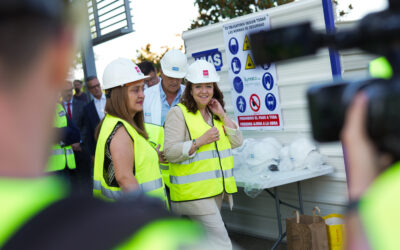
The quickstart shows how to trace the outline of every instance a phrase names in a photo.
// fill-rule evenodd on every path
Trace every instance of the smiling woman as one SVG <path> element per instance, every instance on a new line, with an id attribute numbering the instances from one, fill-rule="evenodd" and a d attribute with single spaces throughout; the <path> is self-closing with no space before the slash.
<path id="1" fill-rule="evenodd" d="M 242 136 L 238 127 L 226 114 L 224 108 L 223 95 L 218 87 L 219 77 L 215 70 L 214 65 L 204 60 L 198 60 L 189 66 L 186 78 L 187 82 L 185 90 L 180 103 L 171 109 L 167 116 L 165 123 L 165 139 L 164 143 L 165 155 L 170 164 L 170 181 L 171 207 L 175 213 L 187 216 L 202 223 L 208 233 L 212 249 L 232 249 L 232 245 L 221 217 L 220 211 L 223 200 L 228 201 L 232 208 L 233 203 L 232 196 L 237 190 L 233 174 L 233 158 L 231 154 L 231 149 L 240 146 L 242 142 Z"/>
<path id="2" fill-rule="evenodd" d="M 95 196 L 109 200 L 115 200 L 121 197 L 125 193 L 130 193 L 134 191 L 142 191 L 148 195 L 162 199 L 167 207 L 164 184 L 159 169 L 159 158 L 157 152 L 147 141 L 148 136 L 144 128 L 143 101 L 144 99 L 144 81 L 147 77 L 140 70 L 132 61 L 128 59 L 121 58 L 112 62 L 106 67 L 103 78 L 104 88 L 106 91 L 107 100 L 105 109 L 106 115 L 98 127 L 98 140 L 96 148 L 94 168 L 94 187 L 93 192 Z"/>

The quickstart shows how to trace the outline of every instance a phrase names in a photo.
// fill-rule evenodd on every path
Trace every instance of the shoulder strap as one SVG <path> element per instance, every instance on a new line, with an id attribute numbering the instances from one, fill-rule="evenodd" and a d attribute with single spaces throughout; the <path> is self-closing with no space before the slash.
<path id="1" fill-rule="evenodd" d="M 161 201 L 157 199 L 151 199 L 138 194 L 138 196 L 112 203 L 102 201 L 88 196 L 72 197 L 66 198 L 58 202 L 54 203 L 39 213 L 19 230 L 4 246 L 3 250 L 14 249 L 39 249 L 43 250 L 50 249 L 64 250 L 71 249 L 112 249 L 131 237 L 135 232 L 148 223 L 155 220 L 167 217 L 172 217 L 162 207 Z"/>

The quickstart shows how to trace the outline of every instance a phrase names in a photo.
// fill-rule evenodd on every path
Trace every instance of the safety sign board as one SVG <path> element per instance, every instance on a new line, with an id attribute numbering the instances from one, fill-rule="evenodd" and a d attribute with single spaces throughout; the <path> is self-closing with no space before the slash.
<path id="1" fill-rule="evenodd" d="M 192 56 L 195 60 L 201 60 L 199 59 L 205 60 L 213 64 L 214 65 L 216 70 L 219 71 L 220 71 L 222 66 L 223 66 L 222 54 L 221 53 L 218 49 L 210 49 L 212 50 L 200 51 L 202 52 L 193 53 Z"/>
<path id="2" fill-rule="evenodd" d="M 275 64 L 265 64 L 261 66 L 256 65 L 252 54 L 250 40 L 250 34 L 258 31 L 270 29 L 270 17 L 266 14 L 260 14 L 253 17 L 234 22 L 227 23 L 223 25 L 226 59 L 230 63 L 228 72 L 231 85 L 231 93 L 234 110 L 235 115 L 241 130 L 279 130 L 283 129 L 282 116 L 280 104 L 278 84 Z"/>

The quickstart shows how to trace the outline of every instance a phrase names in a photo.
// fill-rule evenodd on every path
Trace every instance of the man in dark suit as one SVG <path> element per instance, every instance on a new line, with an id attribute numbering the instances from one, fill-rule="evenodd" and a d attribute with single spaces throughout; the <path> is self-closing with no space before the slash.
<path id="1" fill-rule="evenodd" d="M 96 128 L 101 120 L 104 118 L 104 111 L 106 102 L 106 98 L 103 92 L 99 81 L 96 76 L 91 76 L 86 79 L 88 89 L 94 99 L 84 107 L 84 111 L 85 123 L 87 130 L 86 137 L 87 147 L 91 156 L 93 162 L 94 158 L 96 145 L 95 134 Z"/>
<path id="2" fill-rule="evenodd" d="M 77 169 L 77 178 L 78 184 L 82 186 L 82 190 L 86 191 L 90 191 L 91 177 L 92 168 L 91 167 L 90 157 L 86 146 L 87 130 L 85 126 L 84 117 L 84 109 L 85 103 L 74 98 L 73 97 L 73 85 L 71 81 L 66 81 L 65 86 L 62 92 L 62 104 L 67 114 L 67 115 L 78 128 L 81 135 L 81 141 L 77 143 L 71 145 L 74 152 L 76 165 Z"/>

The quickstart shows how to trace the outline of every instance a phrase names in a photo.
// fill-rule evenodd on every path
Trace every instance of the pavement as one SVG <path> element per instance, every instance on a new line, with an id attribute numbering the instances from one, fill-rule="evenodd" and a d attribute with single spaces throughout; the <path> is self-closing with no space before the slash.
<path id="1" fill-rule="evenodd" d="M 251 236 L 235 232 L 229 231 L 229 235 L 232 241 L 236 248 L 235 250 L 237 249 L 246 250 L 264 250 L 271 249 L 275 241 L 275 240 L 268 239 Z M 286 243 L 280 243 L 276 249 L 277 250 L 283 250 L 287 248 Z"/>

